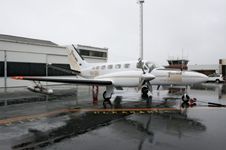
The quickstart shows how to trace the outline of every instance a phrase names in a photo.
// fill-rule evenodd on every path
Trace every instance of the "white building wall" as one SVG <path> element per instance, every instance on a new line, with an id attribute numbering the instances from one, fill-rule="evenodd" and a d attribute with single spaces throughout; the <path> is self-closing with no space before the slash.
<path id="1" fill-rule="evenodd" d="M 108 61 L 105 59 L 95 58 L 93 57 L 83 56 L 85 60 L 89 63 L 104 63 Z"/>
<path id="2" fill-rule="evenodd" d="M 0 77 L 0 88 L 3 87 L 4 87 L 4 78 Z"/>
<path id="3" fill-rule="evenodd" d="M 45 62 L 52 63 L 59 63 L 66 64 L 68 63 L 67 58 L 65 47 L 49 46 L 38 45 L 21 43 L 10 42 L 4 41 L 0 41 L 0 61 L 4 61 L 4 50 L 6 50 L 7 57 L 7 61 L 10 62 L 22 62 L 41 63 L 47 63 Z M 32 85 L 32 82 L 28 81 L 18 81 L 14 80 L 9 77 L 7 79 L 7 87 L 27 86 Z M 4 87 L 5 83 L 4 77 L 0 77 L 0 87 Z M 4 69 L 2 68 L 0 68 L 0 69 Z"/>
<path id="4" fill-rule="evenodd" d="M 188 70 L 195 70 L 193 71 L 198 70 L 215 70 L 216 73 L 219 73 L 219 65 L 217 64 L 211 64 L 209 65 L 188 65 Z"/>
<path id="5" fill-rule="evenodd" d="M 36 45 L 28 44 L 18 43 L 10 42 L 0 41 L 0 50 L 17 51 L 22 52 L 20 51 L 32 53 L 36 53 L 41 54 L 39 53 L 47 54 L 51 53 L 54 54 L 65 55 L 66 51 L 65 52 L 65 47 L 50 46 Z"/>
<path id="6" fill-rule="evenodd" d="M 6 50 L 7 52 L 7 61 L 18 62 L 27 62 L 46 63 L 46 62 L 48 59 L 50 63 L 62 63 L 66 64 L 68 63 L 67 58 L 65 47 L 45 46 L 40 45 L 16 43 L 10 42 L 0 41 L 0 62 L 1 60 L 2 62 L 4 53 L 3 51 Z"/>
<path id="7" fill-rule="evenodd" d="M 3 61 L 4 59 L 4 51 L 0 51 L 0 61 Z"/>
<path id="8" fill-rule="evenodd" d="M 222 65 L 226 65 L 226 59 L 222 59 Z"/>
<path id="9" fill-rule="evenodd" d="M 10 62 L 25 62 L 40 63 L 45 63 L 46 61 L 46 54 L 31 53 L 25 52 L 7 51 L 7 61 Z"/>
<path id="10" fill-rule="evenodd" d="M 61 55 L 48 54 L 47 57 L 47 63 L 50 64 L 56 63 L 59 64 L 68 64 L 68 60 L 67 55 L 63 55 L 59 56 Z"/>
<path id="11" fill-rule="evenodd" d="M 68 64 L 68 62 L 67 53 L 65 47 L 61 46 L 55 46 L 39 45 L 26 43 L 22 43 L 7 41 L 0 41 L 0 61 L 4 62 L 4 50 L 6 50 L 7 57 L 7 61 L 10 62 L 21 62 L 42 63 L 46 63 L 51 64 L 55 63 L 60 64 Z M 28 81 L 24 81 L 18 80 L 19 81 L 14 80 L 9 77 L 7 79 L 7 87 L 28 86 L 32 85 L 32 82 Z M 85 58 L 87 62 L 93 63 L 102 62 L 106 62 L 106 59 L 102 59 L 93 57 L 83 57 Z M 4 87 L 5 83 L 4 81 L 4 77 L 0 77 L 0 88 Z M 0 68 L 0 69 L 4 69 L 2 68 Z"/>

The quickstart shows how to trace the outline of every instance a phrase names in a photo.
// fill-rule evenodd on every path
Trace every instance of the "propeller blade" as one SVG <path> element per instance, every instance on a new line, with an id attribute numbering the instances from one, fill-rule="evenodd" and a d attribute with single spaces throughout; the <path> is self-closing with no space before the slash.
<path id="1" fill-rule="evenodd" d="M 145 80 L 146 79 L 141 77 L 140 80 L 140 82 L 138 86 L 138 91 L 140 91 L 142 86 L 143 86 Z"/>
<path id="2" fill-rule="evenodd" d="M 159 84 L 157 87 L 157 90 L 159 90 L 160 86 Z"/>
<path id="3" fill-rule="evenodd" d="M 143 74 L 145 74 L 146 73 L 144 69 L 144 64 L 142 59 L 140 58 L 138 59 L 137 68 L 143 69 L 142 70 Z"/>
<path id="4" fill-rule="evenodd" d="M 147 86 L 150 92 L 151 92 L 151 96 L 152 94 L 153 89 L 152 86 L 148 80 L 147 82 Z"/>

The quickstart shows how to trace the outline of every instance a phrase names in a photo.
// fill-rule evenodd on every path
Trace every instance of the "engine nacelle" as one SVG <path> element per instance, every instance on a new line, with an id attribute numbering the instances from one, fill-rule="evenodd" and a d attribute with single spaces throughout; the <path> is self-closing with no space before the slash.
<path id="1" fill-rule="evenodd" d="M 27 89 L 33 92 L 45 94 L 53 94 L 53 90 L 51 89 L 46 88 L 38 86 L 28 86 Z"/>

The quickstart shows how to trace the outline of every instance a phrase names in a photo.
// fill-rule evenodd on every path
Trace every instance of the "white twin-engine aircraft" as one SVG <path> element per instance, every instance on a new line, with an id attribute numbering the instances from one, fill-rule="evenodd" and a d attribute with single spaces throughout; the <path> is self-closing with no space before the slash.
<path id="1" fill-rule="evenodd" d="M 139 90 L 141 89 L 142 93 L 147 95 L 148 91 L 152 92 L 152 85 L 168 85 L 172 86 L 183 85 L 189 85 L 203 82 L 207 81 L 208 77 L 203 74 L 191 71 L 185 71 L 169 69 L 159 68 L 153 63 L 148 61 L 138 61 L 110 63 L 87 63 L 79 53 L 73 44 L 67 47 L 69 62 L 71 70 L 74 70 L 79 72 L 78 76 L 74 78 L 56 77 L 14 77 L 14 79 L 26 80 L 30 80 L 35 82 L 37 86 L 29 89 L 35 92 L 43 92 L 42 86 L 37 83 L 41 81 L 52 82 L 56 82 L 76 84 L 91 85 L 97 85 L 106 86 L 106 90 L 103 94 L 104 101 L 109 101 L 113 92 L 114 88 L 118 89 L 122 89 L 124 87 L 135 87 Z M 52 90 L 48 91 L 48 89 L 46 93 L 51 93 Z"/>

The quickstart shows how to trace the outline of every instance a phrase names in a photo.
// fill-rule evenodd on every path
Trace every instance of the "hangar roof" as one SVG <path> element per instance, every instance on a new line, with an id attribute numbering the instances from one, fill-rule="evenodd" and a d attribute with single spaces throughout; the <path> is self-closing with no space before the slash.
<path id="1" fill-rule="evenodd" d="M 13 42 L 20 43 L 33 44 L 37 45 L 52 46 L 58 46 L 57 44 L 50 41 L 37 39 L 27 38 L 23 37 L 15 36 L 0 34 L 0 41 L 4 41 Z"/>

